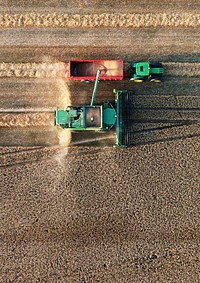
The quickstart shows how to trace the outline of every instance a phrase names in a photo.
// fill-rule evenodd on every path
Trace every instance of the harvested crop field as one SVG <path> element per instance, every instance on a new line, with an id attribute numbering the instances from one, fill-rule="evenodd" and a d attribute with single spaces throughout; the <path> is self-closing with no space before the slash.
<path id="1" fill-rule="evenodd" d="M 0 282 L 61 282 L 77 283 L 116 282 L 133 283 L 182 282 L 186 283 L 199 282 L 200 248 L 199 194 L 200 186 L 199 164 L 200 158 L 200 1 L 154 1 L 140 0 L 92 1 L 63 0 L 45 1 L 33 0 L 30 4 L 23 0 L 0 2 L 0 132 L 1 206 L 0 229 Z M 114 101 L 113 88 L 133 90 L 130 116 L 132 120 L 133 148 L 114 149 L 115 130 L 105 134 L 87 133 L 71 133 L 54 126 L 54 111 L 58 108 L 63 110 L 65 106 L 90 103 L 93 85 L 70 81 L 68 61 L 73 59 L 121 59 L 125 61 L 125 78 L 121 81 L 104 81 L 99 84 L 96 100 L 99 104 L 107 100 Z M 149 83 L 137 84 L 129 80 L 130 72 L 128 65 L 131 61 L 146 61 L 161 61 L 165 69 L 164 82 L 159 84 Z"/>

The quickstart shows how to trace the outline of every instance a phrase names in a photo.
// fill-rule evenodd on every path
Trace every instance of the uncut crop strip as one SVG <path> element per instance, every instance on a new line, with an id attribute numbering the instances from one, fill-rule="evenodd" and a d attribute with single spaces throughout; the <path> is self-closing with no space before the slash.
<path id="1" fill-rule="evenodd" d="M 10 63 L 0 63 L 0 77 L 13 77 L 22 78 L 26 77 L 33 78 L 69 78 L 69 64 L 67 63 L 57 62 L 59 63 L 16 63 L 18 64 Z M 196 76 L 200 76 L 200 63 L 196 63 L 168 62 L 163 62 L 165 70 L 165 75 L 178 76 L 185 76 L 189 77 Z"/>
<path id="2" fill-rule="evenodd" d="M 19 112 L 21 113 L 15 112 L 1 112 L 0 115 L 0 127 L 21 127 L 40 126 L 53 126 L 54 124 L 54 112 L 23 112 L 25 113 Z"/>
<path id="3" fill-rule="evenodd" d="M 135 13 L 124 14 L 120 13 L 112 13 L 90 14 L 81 15 L 79 14 L 59 14 L 55 13 L 43 14 L 37 13 L 31 12 L 33 13 L 21 14 L 4 14 L 0 15 L 0 28 L 4 28 L 11 27 L 9 28 L 22 27 L 82 27 L 86 28 L 99 27 L 123 27 L 127 28 L 152 27 L 200 27 L 200 15 L 195 13 L 149 13 L 145 14 Z"/>
<path id="4" fill-rule="evenodd" d="M 11 63 L 1 63 L 0 66 L 0 77 L 19 77 L 24 78 L 22 77 L 37 78 L 43 78 L 68 77 L 68 64 L 62 63 L 63 62 L 60 62 L 56 63 L 19 63 L 15 64 Z"/>

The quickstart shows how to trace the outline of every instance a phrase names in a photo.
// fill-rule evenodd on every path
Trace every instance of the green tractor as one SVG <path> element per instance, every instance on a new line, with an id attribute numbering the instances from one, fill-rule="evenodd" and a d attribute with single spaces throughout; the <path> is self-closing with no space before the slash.
<path id="1" fill-rule="evenodd" d="M 161 82 L 163 74 L 164 74 L 164 69 L 161 63 L 157 62 L 152 63 L 146 62 L 132 62 L 130 65 L 131 70 L 133 71 L 132 78 L 129 80 L 132 80 L 136 82 L 143 82 L 144 80 L 148 80 L 152 82 Z"/>
<path id="2" fill-rule="evenodd" d="M 116 111 L 110 102 L 106 102 L 101 105 L 94 105 L 99 79 L 102 70 L 98 70 L 97 73 L 93 93 L 90 105 L 76 106 L 68 106 L 63 110 L 55 110 L 55 124 L 60 126 L 64 129 L 68 129 L 72 131 L 86 131 L 84 130 L 93 131 L 107 131 L 115 125 L 117 117 Z"/>

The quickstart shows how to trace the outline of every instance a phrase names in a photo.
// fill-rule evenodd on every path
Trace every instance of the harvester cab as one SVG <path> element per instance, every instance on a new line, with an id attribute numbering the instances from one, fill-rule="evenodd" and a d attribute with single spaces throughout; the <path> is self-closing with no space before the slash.
<path id="1" fill-rule="evenodd" d="M 116 112 L 113 106 L 108 102 L 106 102 L 101 105 L 94 105 L 100 76 L 102 70 L 98 70 L 97 73 L 95 82 L 91 101 L 90 105 L 76 106 L 68 106 L 63 110 L 55 110 L 55 124 L 60 126 L 64 129 L 68 129 L 72 131 L 82 131 L 86 130 L 93 131 L 107 131 L 115 125 L 117 117 Z"/>

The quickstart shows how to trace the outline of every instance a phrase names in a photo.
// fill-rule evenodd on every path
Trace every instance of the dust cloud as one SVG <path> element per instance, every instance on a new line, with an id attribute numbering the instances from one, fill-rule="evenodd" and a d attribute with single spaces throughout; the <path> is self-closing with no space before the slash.
<path id="1" fill-rule="evenodd" d="M 69 150 L 69 146 L 71 142 L 71 131 L 64 129 L 59 129 L 58 127 L 57 132 L 59 146 L 58 150 L 56 154 L 52 156 L 52 159 L 57 163 L 59 167 L 63 167 L 64 169 L 65 163 L 65 159 L 68 154 Z"/>
<path id="2" fill-rule="evenodd" d="M 67 108 L 65 107 L 70 106 L 72 105 L 70 92 L 69 89 L 67 82 L 61 78 L 57 78 L 55 81 L 56 86 L 57 90 L 57 108 L 62 109 Z"/>

